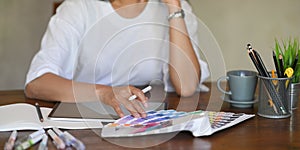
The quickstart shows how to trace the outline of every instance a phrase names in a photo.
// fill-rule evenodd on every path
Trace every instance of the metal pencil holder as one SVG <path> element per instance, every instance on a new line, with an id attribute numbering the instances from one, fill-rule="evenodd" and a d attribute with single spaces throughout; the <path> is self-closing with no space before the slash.
<path id="1" fill-rule="evenodd" d="M 289 91 L 291 78 L 272 78 L 268 77 L 258 76 L 259 80 L 260 78 L 259 94 L 258 115 L 268 118 L 286 118 L 291 116 L 290 109 Z"/>

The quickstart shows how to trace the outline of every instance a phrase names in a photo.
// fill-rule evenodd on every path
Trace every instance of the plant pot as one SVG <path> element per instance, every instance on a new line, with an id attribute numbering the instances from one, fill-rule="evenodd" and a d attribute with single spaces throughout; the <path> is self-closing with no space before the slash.
<path id="1" fill-rule="evenodd" d="M 297 108 L 298 103 L 300 96 L 299 98 L 300 94 L 300 83 L 291 83 L 289 91 L 290 101 L 291 110 L 293 110 Z"/>

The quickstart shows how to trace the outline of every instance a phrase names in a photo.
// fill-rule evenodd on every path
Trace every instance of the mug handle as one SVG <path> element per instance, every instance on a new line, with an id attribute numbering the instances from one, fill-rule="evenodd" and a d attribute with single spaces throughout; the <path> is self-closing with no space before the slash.
<path id="1" fill-rule="evenodd" d="M 229 78 L 228 76 L 224 76 L 220 77 L 217 81 L 217 87 L 219 90 L 220 91 L 225 94 L 231 95 L 233 93 L 230 91 L 225 91 L 221 86 L 221 81 L 226 80 L 230 79 Z"/>

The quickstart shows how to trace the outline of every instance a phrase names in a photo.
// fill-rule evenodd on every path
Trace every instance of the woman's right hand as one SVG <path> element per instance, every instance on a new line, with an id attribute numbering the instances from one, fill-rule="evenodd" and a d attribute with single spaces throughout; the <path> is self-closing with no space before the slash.
<path id="1" fill-rule="evenodd" d="M 132 86 L 126 86 L 114 87 L 102 85 L 97 85 L 96 90 L 97 94 L 100 100 L 104 103 L 111 106 L 120 117 L 121 117 L 125 116 L 121 109 L 121 105 L 123 105 L 133 116 L 137 118 L 140 117 L 146 117 L 146 113 L 144 109 L 141 105 L 141 102 L 145 107 L 148 99 L 141 90 Z M 138 97 L 134 100 L 130 101 L 128 100 L 131 95 L 135 95 Z"/>

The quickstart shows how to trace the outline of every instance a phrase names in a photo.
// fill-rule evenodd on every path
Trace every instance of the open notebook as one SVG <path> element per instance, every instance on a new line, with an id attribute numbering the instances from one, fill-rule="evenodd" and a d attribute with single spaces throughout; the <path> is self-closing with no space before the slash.
<path id="1" fill-rule="evenodd" d="M 24 130 L 38 130 L 42 128 L 50 128 L 55 127 L 67 129 L 76 129 L 97 128 L 102 128 L 102 124 L 101 121 L 83 121 L 79 122 L 61 121 L 55 121 L 51 120 L 46 117 L 52 110 L 52 108 L 49 108 L 41 107 L 41 112 L 44 118 L 43 122 L 40 121 L 35 106 L 27 103 L 19 103 L 15 104 L 12 104 L 8 105 L 0 106 L 0 131 Z"/>
<path id="2" fill-rule="evenodd" d="M 102 122 L 112 122 L 119 118 L 114 111 L 110 106 L 102 105 L 98 102 L 85 102 L 83 103 L 57 103 L 53 109 L 52 108 L 40 107 L 41 111 L 44 121 L 40 122 L 38 114 L 35 106 L 27 103 L 19 103 L 1 106 L 0 107 L 0 131 L 23 130 L 38 130 L 42 128 L 50 128 L 55 127 L 67 129 L 75 129 L 98 128 L 102 128 Z M 151 102 L 147 110 L 152 109 L 156 110 L 163 109 L 167 106 L 163 103 L 157 103 Z M 130 113 L 123 108 L 123 109 L 126 115 Z"/>

